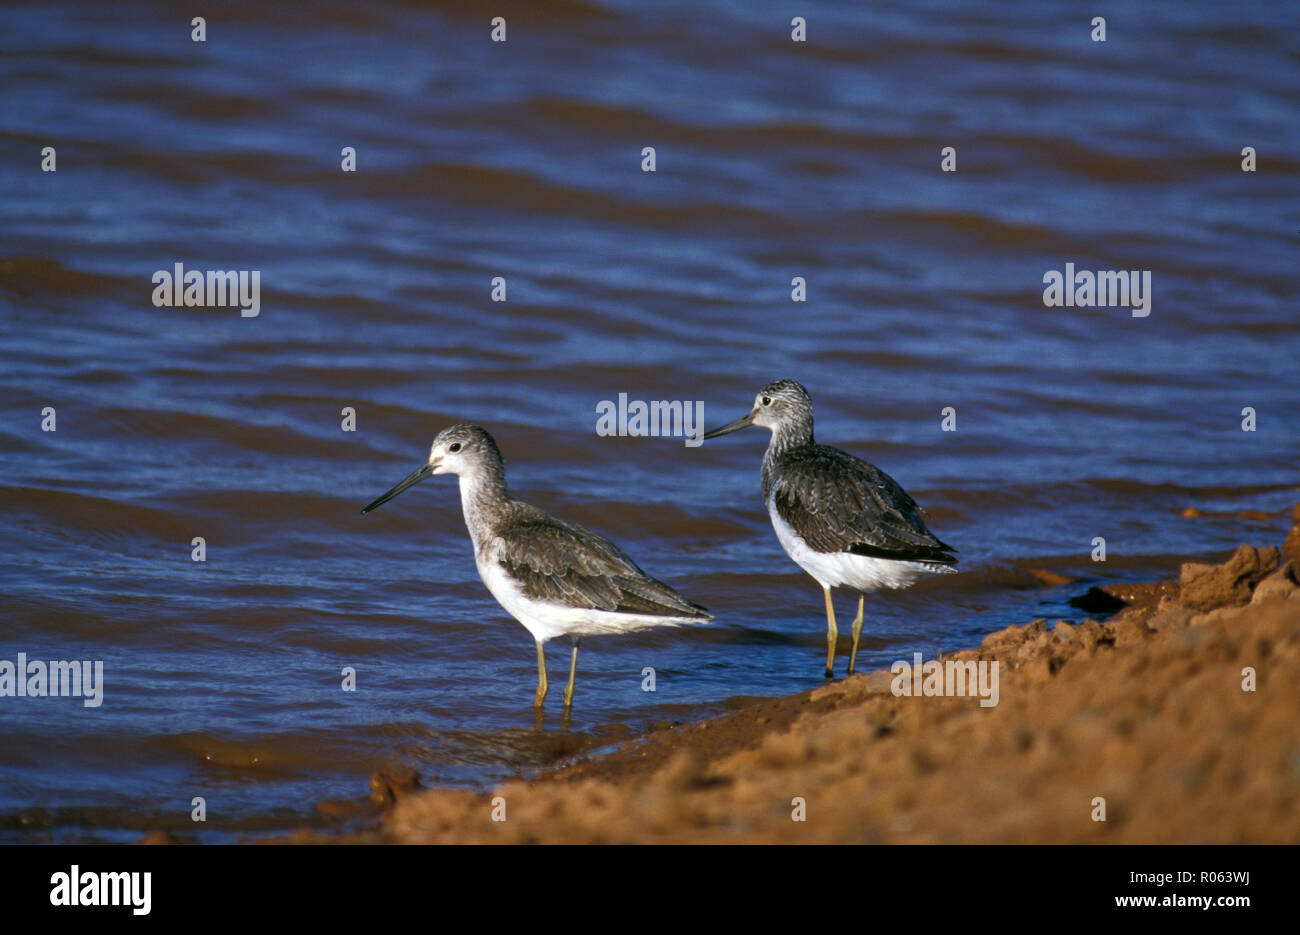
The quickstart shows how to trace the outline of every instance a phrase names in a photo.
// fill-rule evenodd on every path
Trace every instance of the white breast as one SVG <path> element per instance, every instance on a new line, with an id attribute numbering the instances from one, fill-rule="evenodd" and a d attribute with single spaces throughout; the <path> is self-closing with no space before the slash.
<path id="1" fill-rule="evenodd" d="M 620 613 L 593 609 L 568 607 L 531 598 L 524 594 L 518 582 L 507 574 L 498 559 L 495 543 L 488 543 L 482 551 L 476 550 L 476 565 L 484 584 L 505 610 L 523 625 L 537 641 L 543 642 L 561 635 L 576 637 L 622 633 L 657 626 L 676 626 L 706 622 L 696 618 Z"/>
<path id="2" fill-rule="evenodd" d="M 768 512 L 779 542 L 791 559 L 816 580 L 824 588 L 847 586 L 864 593 L 886 588 L 900 588 L 909 586 L 924 575 L 949 569 L 932 564 L 876 558 L 845 552 L 824 553 L 812 549 L 778 513 L 773 500 L 769 500 Z"/>

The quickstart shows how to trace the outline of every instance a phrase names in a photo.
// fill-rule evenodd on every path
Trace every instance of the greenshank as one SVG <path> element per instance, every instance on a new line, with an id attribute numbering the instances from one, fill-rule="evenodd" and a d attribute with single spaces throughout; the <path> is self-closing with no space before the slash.
<path id="1" fill-rule="evenodd" d="M 847 672 L 852 675 L 862 627 L 865 594 L 884 588 L 905 588 L 926 574 L 954 572 L 957 560 L 952 549 L 927 529 L 917 504 L 894 479 L 876 467 L 842 450 L 814 442 L 812 404 L 805 387 L 789 379 L 770 383 L 757 394 L 751 411 L 739 419 L 702 435 L 707 440 L 753 425 L 769 428 L 772 436 L 762 463 L 762 495 L 778 540 L 790 558 L 816 580 L 824 592 L 828 627 L 826 677 L 831 678 L 838 633 L 831 593 L 833 588 L 846 585 L 859 591 L 858 611 L 852 625 L 852 648 Z"/>
<path id="2" fill-rule="evenodd" d="M 571 708 L 579 640 L 585 636 L 623 633 L 650 627 L 706 623 L 713 618 L 705 608 L 685 599 L 667 585 L 645 573 L 613 542 L 583 527 L 557 519 L 538 508 L 511 498 L 507 491 L 503 458 L 492 436 L 480 426 L 459 423 L 440 432 L 434 440 L 427 462 L 361 511 L 366 514 L 432 474 L 458 474 L 464 519 L 474 548 L 477 571 L 491 594 L 535 638 L 539 674 L 535 705 L 540 709 L 548 689 L 543 643 L 562 634 L 572 640 L 571 664 L 564 699 L 565 711 Z"/>

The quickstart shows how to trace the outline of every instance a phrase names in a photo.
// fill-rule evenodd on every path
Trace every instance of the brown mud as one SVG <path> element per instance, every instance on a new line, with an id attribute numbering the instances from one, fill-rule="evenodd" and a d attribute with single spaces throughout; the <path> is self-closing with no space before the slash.
<path id="1" fill-rule="evenodd" d="M 979 647 L 944 658 L 999 663 L 999 704 L 982 708 L 977 697 L 895 697 L 887 670 L 853 676 L 791 697 L 759 701 L 713 720 L 658 730 L 601 755 L 525 780 L 509 781 L 488 794 L 421 788 L 414 774 L 382 773 L 372 779 L 373 803 L 381 812 L 373 827 L 328 841 L 409 843 L 932 842 L 1210 843 L 1300 842 L 1300 560 L 1300 522 L 1283 548 L 1241 546 L 1221 565 L 1184 564 L 1178 581 L 1097 589 L 1123 608 L 1103 621 L 1089 619 L 1077 625 L 1040 619 L 989 634 Z M 290 840 L 321 841 L 322 836 L 304 831 Z"/>

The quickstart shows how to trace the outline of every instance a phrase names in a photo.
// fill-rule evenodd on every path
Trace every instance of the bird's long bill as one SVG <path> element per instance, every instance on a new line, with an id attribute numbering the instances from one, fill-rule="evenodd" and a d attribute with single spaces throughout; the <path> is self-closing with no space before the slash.
<path id="1" fill-rule="evenodd" d="M 752 424 L 755 414 L 752 410 L 751 412 L 740 418 L 728 424 L 704 433 L 702 439 L 709 439 L 728 434 L 748 426 Z"/>
<path id="2" fill-rule="evenodd" d="M 433 469 L 431 465 L 427 463 L 417 469 L 388 491 L 363 508 L 362 513 L 366 514 L 388 501 L 392 499 L 405 490 L 432 475 Z"/>

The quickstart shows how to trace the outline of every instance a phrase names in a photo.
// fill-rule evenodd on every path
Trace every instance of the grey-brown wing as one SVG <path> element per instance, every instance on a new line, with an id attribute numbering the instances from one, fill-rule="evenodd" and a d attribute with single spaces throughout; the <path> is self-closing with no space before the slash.
<path id="1" fill-rule="evenodd" d="M 633 614 L 712 619 L 704 608 L 683 598 L 669 586 L 646 574 L 620 549 L 606 538 L 579 526 L 563 522 L 538 511 L 500 528 L 492 549 L 503 570 L 521 584 L 525 596 L 570 607 Z"/>
<path id="2" fill-rule="evenodd" d="M 772 483 L 772 498 L 778 514 L 812 549 L 822 552 L 847 552 L 891 560 L 928 562 L 949 565 L 957 563 L 952 549 L 928 530 L 913 499 L 886 472 L 835 448 L 817 446 L 778 461 Z"/>

